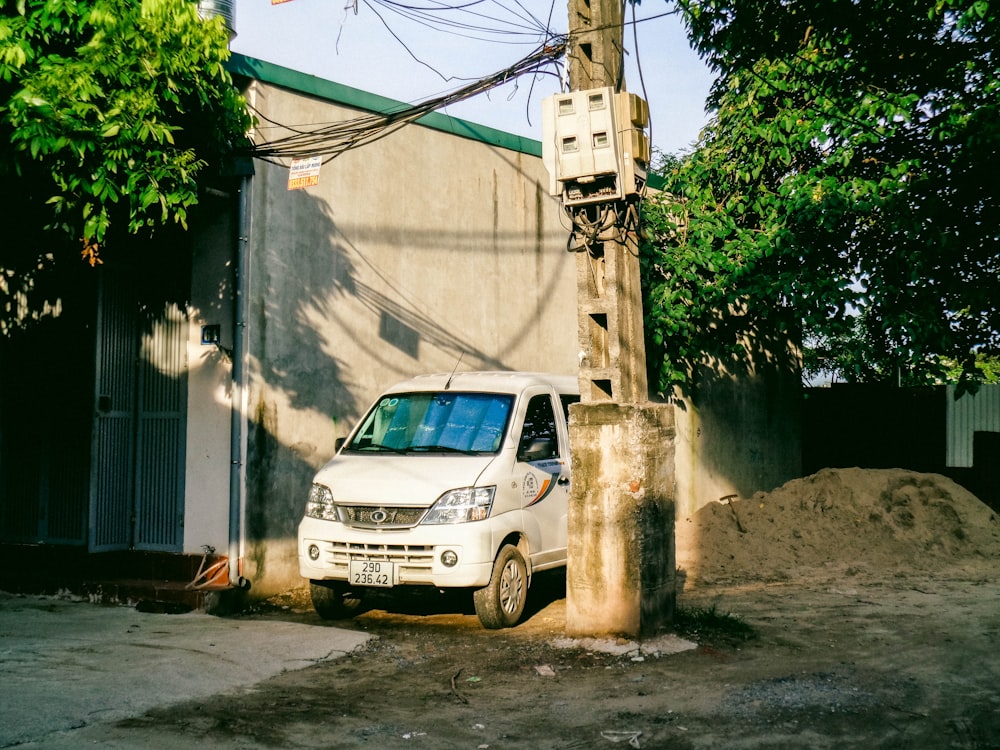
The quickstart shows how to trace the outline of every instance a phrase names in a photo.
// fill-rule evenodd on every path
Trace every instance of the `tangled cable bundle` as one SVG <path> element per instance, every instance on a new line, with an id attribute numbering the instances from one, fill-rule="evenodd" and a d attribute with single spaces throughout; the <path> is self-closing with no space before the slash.
<path id="1" fill-rule="evenodd" d="M 251 156 L 282 165 L 282 159 L 289 159 L 322 156 L 324 164 L 350 149 L 379 140 L 403 126 L 439 109 L 472 97 L 523 75 L 544 72 L 565 54 L 567 39 L 564 35 L 550 39 L 531 54 L 512 66 L 488 77 L 476 81 L 446 95 L 384 113 L 374 113 L 334 123 L 312 126 L 288 126 L 275 121 L 255 110 L 254 114 L 262 121 L 287 131 L 288 135 L 255 144 L 251 150 Z"/>

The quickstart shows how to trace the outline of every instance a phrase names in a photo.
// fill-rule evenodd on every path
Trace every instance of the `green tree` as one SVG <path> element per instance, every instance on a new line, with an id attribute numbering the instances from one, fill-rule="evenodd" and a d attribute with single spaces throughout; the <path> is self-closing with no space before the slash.
<path id="1" fill-rule="evenodd" d="M 1000 195 L 993 181 L 1000 163 L 1000 13 L 986 0 L 802 0 L 774 3 L 753 0 L 679 0 L 694 46 L 718 75 L 709 101 L 716 112 L 691 155 L 664 172 L 665 192 L 643 208 L 649 239 L 643 261 L 647 287 L 647 331 L 663 355 L 655 367 L 661 389 L 684 385 L 692 364 L 707 358 L 744 358 L 747 337 L 774 335 L 847 346 L 845 380 L 894 379 L 904 372 L 908 383 L 940 382 L 957 361 L 962 382 L 977 380 L 976 357 L 1000 351 Z"/>
<path id="2" fill-rule="evenodd" d="M 223 65 L 228 57 L 228 35 L 222 19 L 201 20 L 194 2 L 185 0 L 0 0 L 0 141 L 8 145 L 0 156 L 0 192 L 5 216 L 17 218 L 19 243 L 6 243 L 0 262 L 0 291 L 26 291 L 32 276 L 70 249 L 92 264 L 100 262 L 100 252 L 115 232 L 145 236 L 166 224 L 185 227 L 190 211 L 198 202 L 199 183 L 212 178 L 226 155 L 245 143 L 250 121 L 244 101 Z"/>
<path id="3" fill-rule="evenodd" d="M 976 351 L 973 358 L 975 373 L 974 381 L 963 375 L 970 365 L 968 358 L 958 361 L 945 357 L 933 357 L 935 377 L 927 368 L 916 378 L 912 372 L 899 370 L 894 374 L 874 369 L 883 361 L 877 343 L 868 336 L 869 327 L 863 313 L 853 318 L 849 327 L 810 340 L 802 350 L 802 375 L 804 382 L 819 383 L 830 381 L 857 383 L 893 380 L 902 385 L 917 385 L 959 383 L 971 387 L 977 382 L 995 384 L 1000 382 L 1000 358 Z"/>

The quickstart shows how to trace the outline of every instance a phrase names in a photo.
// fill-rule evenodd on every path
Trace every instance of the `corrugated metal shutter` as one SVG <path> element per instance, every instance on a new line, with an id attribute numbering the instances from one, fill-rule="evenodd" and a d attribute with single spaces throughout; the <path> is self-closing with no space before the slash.
<path id="1" fill-rule="evenodd" d="M 187 318 L 176 304 L 170 304 L 144 336 L 141 348 L 139 376 L 139 398 L 137 414 L 136 495 L 136 529 L 135 547 L 142 549 L 171 551 L 181 543 L 184 488 L 184 434 L 187 378 L 186 344 Z"/>
<path id="2" fill-rule="evenodd" d="M 4 445 L 3 463 L 0 476 L 0 525 L 3 540 L 34 542 L 40 537 L 40 505 L 38 498 L 45 491 L 40 485 L 39 477 L 43 475 L 38 466 L 39 458 L 37 446 L 24 442 L 17 442 L 8 439 Z"/>
<path id="3" fill-rule="evenodd" d="M 90 499 L 93 369 L 94 364 L 93 329 L 96 298 L 93 276 L 58 268 L 46 279 L 46 299 L 57 300 L 46 312 L 14 336 L 0 336 L 0 524 L 0 541 L 83 546 L 87 545 L 87 517 Z"/>
<path id="4" fill-rule="evenodd" d="M 104 272 L 100 289 L 96 330 L 97 360 L 95 378 L 96 402 L 91 480 L 90 549 L 96 551 L 127 549 L 131 544 L 134 473 L 134 446 L 135 370 L 137 343 L 135 332 L 135 316 L 136 302 L 129 286 Z"/>
<path id="5" fill-rule="evenodd" d="M 168 304 L 162 313 L 152 314 L 142 309 L 129 283 L 109 273 L 103 277 L 97 329 L 96 413 L 95 417 L 90 534 L 91 552 L 131 548 L 146 550 L 178 551 L 182 544 L 184 486 L 184 461 L 187 377 L 186 347 L 187 321 L 184 311 L 175 303 Z"/>
<path id="6" fill-rule="evenodd" d="M 974 467 L 974 441 L 976 432 L 1000 432 L 1000 385 L 982 385 L 976 394 L 963 394 L 959 399 L 955 400 L 955 386 L 951 385 L 947 389 L 946 423 L 947 437 L 946 465 L 950 467 Z"/>

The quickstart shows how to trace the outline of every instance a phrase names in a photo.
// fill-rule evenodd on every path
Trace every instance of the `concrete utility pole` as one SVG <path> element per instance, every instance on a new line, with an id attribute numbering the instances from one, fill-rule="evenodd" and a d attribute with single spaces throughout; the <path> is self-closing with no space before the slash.
<path id="1" fill-rule="evenodd" d="M 567 583 L 567 632 L 579 635 L 650 636 L 672 620 L 675 602 L 674 505 L 674 434 L 672 405 L 648 403 L 638 252 L 638 197 L 613 205 L 593 208 L 604 216 L 617 216 L 615 225 L 576 243 L 581 403 L 571 407 L 570 437 L 573 451 L 573 488 L 570 502 Z M 573 91 L 610 87 L 623 92 L 623 0 L 569 0 L 569 81 Z M 592 216 L 581 220 L 589 226 L 608 226 Z M 574 220 L 574 235 L 580 227 Z"/>

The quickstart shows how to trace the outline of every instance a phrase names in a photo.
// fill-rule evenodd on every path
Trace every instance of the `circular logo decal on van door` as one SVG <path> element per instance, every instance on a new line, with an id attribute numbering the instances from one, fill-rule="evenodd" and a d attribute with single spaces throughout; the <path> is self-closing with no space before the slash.
<path id="1" fill-rule="evenodd" d="M 527 473 L 524 478 L 522 485 L 522 494 L 524 502 L 529 503 L 535 499 L 538 493 L 538 481 L 534 474 L 530 473 Z"/>

